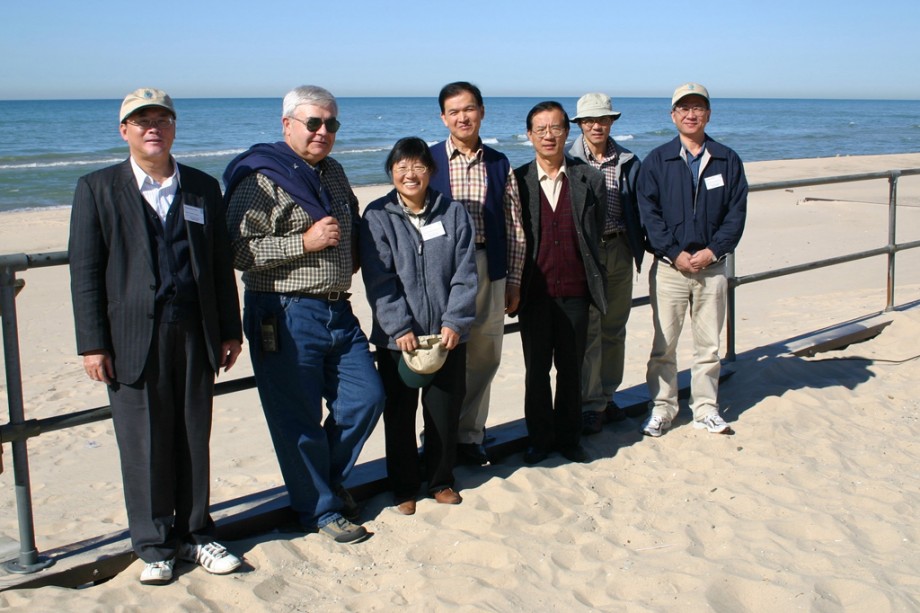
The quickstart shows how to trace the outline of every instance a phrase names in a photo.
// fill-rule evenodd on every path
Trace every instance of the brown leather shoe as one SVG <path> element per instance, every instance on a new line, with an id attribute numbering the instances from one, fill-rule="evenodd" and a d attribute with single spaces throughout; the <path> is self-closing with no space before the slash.
<path id="1" fill-rule="evenodd" d="M 451 488 L 445 488 L 435 493 L 434 497 L 437 502 L 443 504 L 460 504 L 462 500 L 461 496 Z"/>
<path id="2" fill-rule="evenodd" d="M 404 515 L 411 515 L 415 514 L 416 510 L 416 502 L 413 498 L 399 503 L 396 506 L 396 510 L 400 513 Z"/>

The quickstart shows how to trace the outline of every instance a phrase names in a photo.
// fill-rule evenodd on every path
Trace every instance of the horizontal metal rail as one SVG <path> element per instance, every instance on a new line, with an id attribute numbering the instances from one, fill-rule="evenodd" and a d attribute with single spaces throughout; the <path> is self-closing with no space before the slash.
<path id="1" fill-rule="evenodd" d="M 54 561 L 39 556 L 35 546 L 28 464 L 27 440 L 44 433 L 111 419 L 111 407 L 104 406 L 41 419 L 26 420 L 24 415 L 21 369 L 15 303 L 16 294 L 22 287 L 22 280 L 16 279 L 16 273 L 32 269 L 68 264 L 68 251 L 47 253 L 0 255 L 0 314 L 2 325 L 10 422 L 0 427 L 0 443 L 12 443 L 13 460 L 20 534 L 20 558 L 5 565 L 9 571 L 20 573 L 32 573 L 46 567 Z M 749 186 L 749 192 L 757 192 L 862 181 L 887 179 L 889 183 L 889 220 L 888 243 L 882 247 L 738 277 L 734 273 L 734 255 L 728 257 L 727 272 L 729 281 L 726 360 L 735 359 L 735 289 L 739 286 L 883 255 L 888 255 L 888 286 L 886 311 L 893 307 L 895 253 L 920 247 L 920 239 L 899 244 L 895 241 L 898 178 L 920 175 L 920 168 L 758 183 Z M 251 376 L 218 383 L 215 387 L 215 396 L 255 388 L 255 378 Z M 632 300 L 632 308 L 649 304 L 649 296 Z M 519 331 L 519 322 L 505 325 L 505 334 Z"/>

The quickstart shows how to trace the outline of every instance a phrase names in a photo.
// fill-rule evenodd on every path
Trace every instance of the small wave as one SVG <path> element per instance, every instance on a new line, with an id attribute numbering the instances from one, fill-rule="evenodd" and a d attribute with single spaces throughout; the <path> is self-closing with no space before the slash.
<path id="1" fill-rule="evenodd" d="M 627 141 L 635 139 L 634 135 L 630 134 L 626 134 L 624 135 L 618 135 L 614 136 L 614 140 L 617 141 Z"/>
<path id="2" fill-rule="evenodd" d="M 340 151 L 335 151 L 333 155 L 335 156 L 340 155 L 354 154 L 369 153 L 374 153 L 386 151 L 390 150 L 386 148 L 369 148 L 367 149 L 355 149 Z"/>
<path id="3" fill-rule="evenodd" d="M 50 162 L 28 162 L 5 164 L 0 164 L 0 170 L 26 170 L 92 166 L 100 166 L 118 163 L 126 160 L 126 154 L 116 157 L 96 159 L 76 160 L 65 160 Z M 244 149 L 231 149 L 214 151 L 174 153 L 176 159 L 190 159 L 220 157 L 236 155 L 246 150 Z"/>
<path id="4" fill-rule="evenodd" d="M 227 150 L 210 151 L 198 152 L 192 152 L 174 153 L 175 157 L 179 159 L 209 158 L 214 157 L 235 156 L 247 150 L 245 149 L 231 149 Z"/>
<path id="5" fill-rule="evenodd" d="M 51 204 L 49 205 L 30 206 L 18 208 L 11 208 L 7 210 L 0 210 L 0 215 L 12 213 L 19 213 L 37 211 L 43 211 L 59 209 L 70 209 L 72 204 Z"/>
<path id="6" fill-rule="evenodd" d="M 499 140 L 500 139 L 492 137 L 494 138 L 486 138 L 482 139 L 482 143 L 488 145 L 495 145 L 499 144 Z"/>
<path id="7" fill-rule="evenodd" d="M 83 166 L 111 164 L 123 161 L 124 157 L 90 160 L 73 160 L 54 162 L 34 162 L 15 164 L 4 164 L 0 165 L 0 170 L 20 170 L 27 169 L 58 168 L 72 166 Z"/>

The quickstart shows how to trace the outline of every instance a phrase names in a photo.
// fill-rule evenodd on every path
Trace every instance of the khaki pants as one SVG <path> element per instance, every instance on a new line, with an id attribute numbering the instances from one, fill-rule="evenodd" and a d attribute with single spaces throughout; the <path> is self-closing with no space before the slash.
<path id="1" fill-rule="evenodd" d="M 647 383 L 651 400 L 652 415 L 674 420 L 678 412 L 678 397 L 676 348 L 688 308 L 690 313 L 694 348 L 694 359 L 691 369 L 691 389 L 690 404 L 694 420 L 699 420 L 707 415 L 718 412 L 718 388 L 720 369 L 719 346 L 721 331 L 726 316 L 727 284 L 724 262 L 716 263 L 697 273 L 683 273 L 657 259 L 650 269 L 650 292 L 654 329 L 653 343 L 647 370 Z"/>
<path id="2" fill-rule="evenodd" d="M 633 258 L 624 232 L 600 245 L 600 256 L 607 273 L 606 295 L 607 313 L 603 314 L 593 305 L 589 309 L 587 344 L 582 374 L 582 411 L 603 411 L 622 382 L 624 369 L 626 330 L 631 308 L 633 283 Z"/>
<path id="3" fill-rule="evenodd" d="M 460 414 L 458 444 L 482 444 L 484 436 L 484 430 L 489 410 L 491 383 L 499 368 L 504 333 L 505 279 L 489 281 L 486 249 L 479 249 L 476 253 L 478 284 L 476 303 L 476 318 L 467 340 L 466 394 Z"/>

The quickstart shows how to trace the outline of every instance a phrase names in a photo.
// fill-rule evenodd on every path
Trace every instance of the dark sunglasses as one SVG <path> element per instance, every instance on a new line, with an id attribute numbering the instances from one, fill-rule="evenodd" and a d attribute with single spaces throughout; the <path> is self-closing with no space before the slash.
<path id="1" fill-rule="evenodd" d="M 295 117 L 289 117 L 292 119 L 301 123 L 311 132 L 316 132 L 324 124 L 329 133 L 334 133 L 338 131 L 342 124 L 334 117 L 324 120 L 317 117 L 309 117 L 305 120 L 302 120 Z"/>

